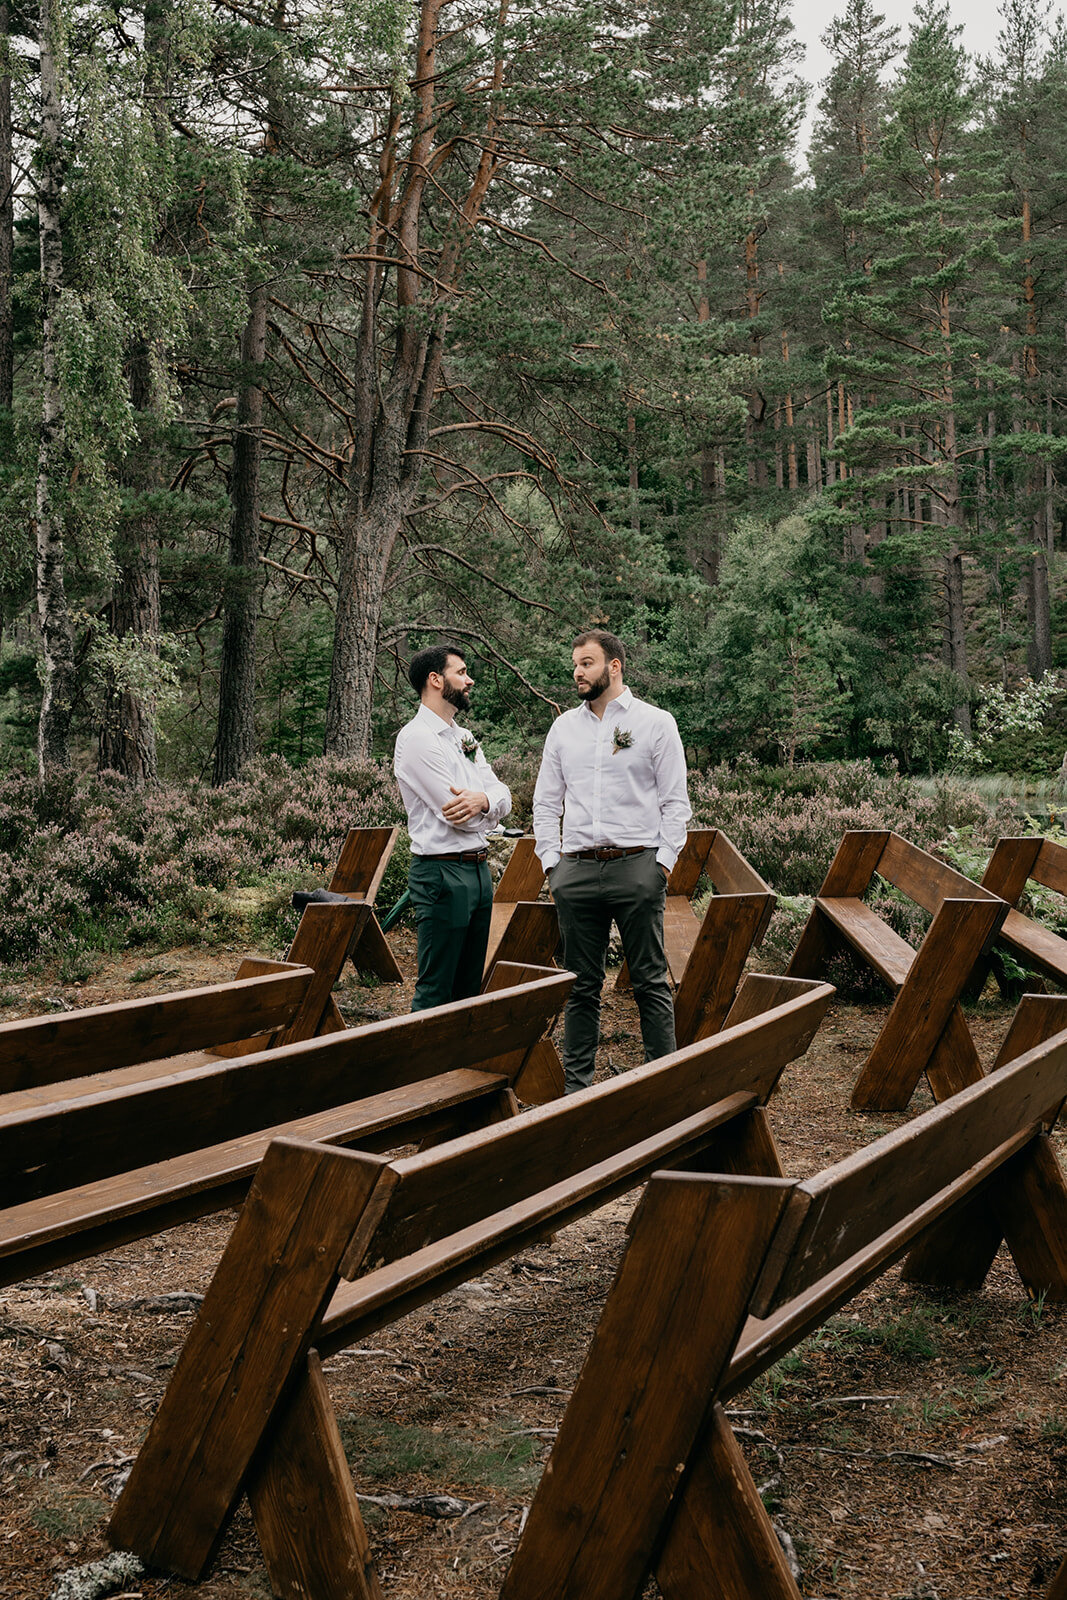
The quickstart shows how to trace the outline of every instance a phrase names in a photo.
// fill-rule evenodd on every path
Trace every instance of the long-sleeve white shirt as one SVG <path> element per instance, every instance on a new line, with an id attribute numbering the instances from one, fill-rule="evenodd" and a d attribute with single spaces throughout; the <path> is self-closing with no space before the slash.
<path id="1" fill-rule="evenodd" d="M 479 745 L 468 732 L 454 722 L 449 723 L 422 704 L 413 719 L 399 731 L 395 745 L 394 768 L 409 821 L 412 855 L 445 855 L 484 847 L 488 831 L 511 810 L 511 795 L 507 787 L 496 778 Z M 460 824 L 451 824 L 443 817 L 443 807 L 453 798 L 451 787 L 484 791 L 490 808 Z M 475 748 L 471 757 L 464 753 L 464 741 Z"/>
<path id="2" fill-rule="evenodd" d="M 656 848 L 658 862 L 670 871 L 686 840 L 686 825 L 691 813 L 687 792 L 685 755 L 675 721 L 669 713 L 636 698 L 628 688 L 608 704 L 601 719 L 585 703 L 559 716 L 548 732 L 535 790 L 533 810 L 536 853 L 546 872 L 561 858 L 561 816 L 563 853 L 605 846 Z"/>

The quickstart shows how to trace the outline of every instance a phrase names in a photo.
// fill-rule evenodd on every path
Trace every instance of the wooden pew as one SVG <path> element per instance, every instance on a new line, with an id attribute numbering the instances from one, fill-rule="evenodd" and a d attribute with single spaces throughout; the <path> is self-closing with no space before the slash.
<path id="1" fill-rule="evenodd" d="M 1067 896 L 1067 846 L 1041 836 L 1003 837 L 997 843 L 982 877 L 982 886 L 1002 898 L 1010 906 L 996 939 L 994 951 L 978 963 L 971 980 L 973 988 L 980 989 L 991 960 L 999 983 L 1003 974 L 996 959 L 996 948 L 1007 950 L 1020 964 L 1060 985 L 1067 985 L 1067 939 L 1015 909 L 1029 880 Z"/>
<path id="2" fill-rule="evenodd" d="M 926 1280 L 949 1286 L 959 1281 L 951 1246 L 959 1218 L 979 1199 L 1001 1212 L 1019 1273 L 1031 1293 L 1067 1299 L 1067 1188 L 1047 1134 L 1067 1092 L 1067 1032 L 1063 1032 L 936 1108 L 807 1181 L 784 1180 L 769 1162 L 760 1177 L 693 1171 L 654 1174 L 632 1224 L 628 1246 L 503 1587 L 502 1600 L 636 1600 L 653 1571 L 664 1600 L 798 1600 L 800 1595 L 722 1406 L 857 1294 L 936 1223 L 943 1251 L 926 1250 Z M 1051 1596 L 1062 1594 L 1062 1570 Z"/>
<path id="3" fill-rule="evenodd" d="M 248 1491 L 274 1592 L 317 1600 L 367 1600 L 380 1594 L 343 1451 L 315 1352 L 333 1353 L 639 1183 L 664 1162 L 706 1164 L 732 1171 L 781 1170 L 763 1107 L 785 1065 L 805 1051 L 833 995 L 830 986 L 751 976 L 742 988 L 726 1028 L 716 1036 L 587 1091 L 413 1157 L 391 1162 L 287 1139 L 272 1143 L 112 1519 L 109 1538 L 150 1564 L 195 1578 L 203 1571 L 243 1490 Z"/>
<path id="4" fill-rule="evenodd" d="M 895 996 L 890 1012 L 853 1090 L 852 1107 L 865 1110 L 904 1110 L 924 1070 L 935 1098 L 941 1100 L 981 1077 L 981 1064 L 958 1002 L 971 972 L 998 932 L 1008 910 L 1006 902 L 897 835 L 887 831 L 849 831 L 843 837 L 788 968 L 789 976 L 810 978 L 825 974 L 830 956 L 848 946 L 884 980 Z M 860 899 L 877 874 L 931 914 L 933 920 L 917 952 Z"/>
<path id="5" fill-rule="evenodd" d="M 348 958 L 360 970 L 372 972 L 385 981 L 403 982 L 403 974 L 383 932 L 375 910 L 375 899 L 400 832 L 399 826 L 349 829 L 325 895 L 340 896 L 366 908 L 365 914 L 358 919 L 351 938 L 342 946 L 339 934 L 327 953 L 327 964 L 334 967 L 335 982 Z M 294 903 L 299 904 L 305 897 L 294 895 Z M 312 909 L 313 903 L 304 906 L 304 915 Z"/>
<path id="6" fill-rule="evenodd" d="M 300 1011 L 315 974 L 302 965 L 251 960 L 241 963 L 236 979 L 219 984 L 43 1016 L 16 1019 L 0 1024 L 0 1110 L 9 1111 L 139 1079 L 163 1075 L 249 1050 L 270 1049 Z"/>
<path id="7" fill-rule="evenodd" d="M 679 1045 L 709 1036 L 721 1027 L 735 996 L 750 951 L 762 941 L 775 906 L 775 894 L 720 829 L 692 830 L 669 878 L 664 918 L 664 937 L 669 971 L 675 987 L 676 1034 Z M 715 889 L 702 918 L 697 916 L 690 902 L 704 873 Z M 629 987 L 629 972 L 624 962 L 615 986 Z"/>
<path id="8" fill-rule="evenodd" d="M 529 959 L 540 965 L 549 965 L 559 940 L 558 923 L 554 907 L 548 902 L 537 902 L 545 879 L 543 870 L 535 852 L 535 840 L 531 837 L 516 839 L 514 848 L 494 889 L 490 930 L 485 969 L 487 976 L 498 959 L 516 960 Z M 530 910 L 536 903 L 537 912 Z"/>
<path id="9" fill-rule="evenodd" d="M 496 993 L 231 1060 L 217 1059 L 141 1078 L 124 1071 L 76 1081 L 79 1092 L 31 1103 L 23 1090 L 0 1101 L 0 1282 L 9 1283 L 240 1202 L 270 1140 L 280 1133 L 377 1150 L 452 1136 L 517 1111 L 512 1085 L 534 1047 L 562 1010 L 572 979 L 555 971 L 509 987 L 509 977 L 523 977 L 500 965 Z"/>

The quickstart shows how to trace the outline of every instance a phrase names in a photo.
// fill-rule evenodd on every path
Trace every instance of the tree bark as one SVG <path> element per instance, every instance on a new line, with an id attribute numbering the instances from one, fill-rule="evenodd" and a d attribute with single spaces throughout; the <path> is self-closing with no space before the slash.
<path id="1" fill-rule="evenodd" d="M 13 401 L 13 294 L 14 272 L 14 213 L 12 171 L 13 139 L 10 60 L 10 14 L 8 0 L 0 0 L 0 49 L 3 53 L 0 69 L 0 408 L 11 409 Z"/>
<path id="2" fill-rule="evenodd" d="M 262 371 L 266 353 L 267 285 L 259 283 L 249 294 L 249 316 L 243 333 L 241 354 L 243 373 L 235 420 L 230 488 L 231 510 L 229 557 L 221 663 L 218 722 L 212 782 L 216 787 L 236 777 L 255 752 L 255 696 L 256 640 L 261 582 L 260 555 L 260 478 L 262 451 L 263 400 Z"/>
<path id="3" fill-rule="evenodd" d="M 42 305 L 41 420 L 36 479 L 36 595 L 42 646 L 42 700 L 38 732 L 39 773 L 69 766 L 69 738 L 75 682 L 73 631 L 65 590 L 61 485 L 65 443 L 64 406 L 58 371 L 58 316 L 63 284 L 63 249 L 61 219 L 63 172 L 62 125 L 56 54 L 57 23 L 53 0 L 40 0 L 39 21 L 41 112 L 38 194 Z"/>

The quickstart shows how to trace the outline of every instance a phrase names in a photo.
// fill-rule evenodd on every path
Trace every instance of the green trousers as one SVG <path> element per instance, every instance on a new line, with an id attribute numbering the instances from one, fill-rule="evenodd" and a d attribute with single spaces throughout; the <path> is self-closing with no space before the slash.
<path id="1" fill-rule="evenodd" d="M 418 1011 L 475 995 L 480 992 L 491 918 L 492 888 L 487 863 L 449 861 L 412 855 L 409 870 L 409 888 L 417 924 L 417 979 L 411 1010 Z"/>
<path id="2" fill-rule="evenodd" d="M 674 1010 L 663 939 L 666 878 L 651 848 L 634 855 L 603 862 L 562 859 L 549 873 L 549 883 L 558 914 L 565 967 L 577 975 L 565 1012 L 563 1059 L 567 1094 L 592 1084 L 599 1038 L 600 1003 L 612 920 L 618 925 L 639 1012 L 645 1061 L 657 1059 L 675 1050 Z"/>

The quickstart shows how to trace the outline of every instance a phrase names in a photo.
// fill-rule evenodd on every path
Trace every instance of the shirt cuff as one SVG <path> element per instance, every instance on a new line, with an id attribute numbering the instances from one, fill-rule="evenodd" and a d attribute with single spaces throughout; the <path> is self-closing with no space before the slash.
<path id="1" fill-rule="evenodd" d="M 657 851 L 656 860 L 658 864 L 664 866 L 670 874 L 678 858 L 678 853 L 665 846 L 661 846 Z"/>
<path id="2" fill-rule="evenodd" d="M 562 859 L 561 854 L 558 850 L 554 851 L 549 850 L 542 856 L 537 857 L 541 863 L 543 869 L 546 874 Z"/>

